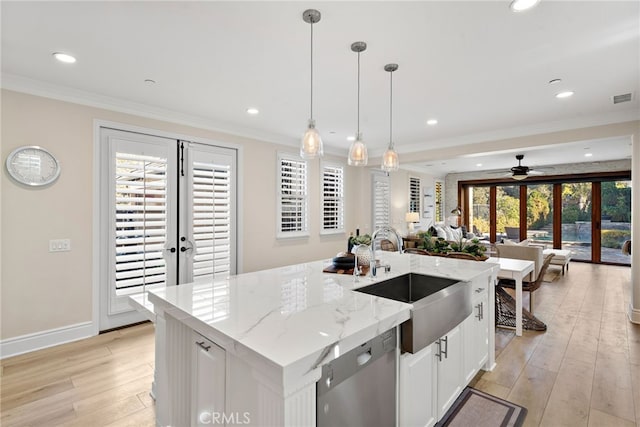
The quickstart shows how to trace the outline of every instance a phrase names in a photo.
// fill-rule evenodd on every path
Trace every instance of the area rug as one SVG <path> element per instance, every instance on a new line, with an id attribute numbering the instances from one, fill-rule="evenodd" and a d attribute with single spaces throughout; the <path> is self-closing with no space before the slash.
<path id="1" fill-rule="evenodd" d="M 544 283 L 545 282 L 552 282 L 556 280 L 560 277 L 560 274 L 561 270 L 557 270 L 553 269 L 555 270 L 547 270 L 543 278 Z"/>
<path id="2" fill-rule="evenodd" d="M 470 387 L 466 387 L 436 427 L 466 427 L 470 426 L 479 427 L 519 427 L 523 425 L 528 409 L 488 394 Z"/>

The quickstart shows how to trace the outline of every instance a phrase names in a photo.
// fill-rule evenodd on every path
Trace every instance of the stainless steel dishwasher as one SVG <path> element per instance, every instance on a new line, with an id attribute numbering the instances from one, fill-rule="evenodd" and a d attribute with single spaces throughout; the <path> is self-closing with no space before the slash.
<path id="1" fill-rule="evenodd" d="M 394 328 L 348 352 L 322 367 L 322 376 L 317 385 L 317 427 L 339 427 L 375 426 L 386 427 L 395 426 L 396 420 L 396 329 Z"/>

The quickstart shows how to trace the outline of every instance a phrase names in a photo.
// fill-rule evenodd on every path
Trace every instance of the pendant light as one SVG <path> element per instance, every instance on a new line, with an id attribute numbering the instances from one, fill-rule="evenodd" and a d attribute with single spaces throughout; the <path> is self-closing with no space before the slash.
<path id="1" fill-rule="evenodd" d="M 320 135 L 315 127 L 315 121 L 313 118 L 313 24 L 319 22 L 321 18 L 320 12 L 314 9 L 309 9 L 303 12 L 303 20 L 310 24 L 311 32 L 310 42 L 311 62 L 311 75 L 310 84 L 311 88 L 310 105 L 310 118 L 308 122 L 308 127 L 301 141 L 300 156 L 304 159 L 311 159 L 323 156 L 323 144 Z"/>
<path id="2" fill-rule="evenodd" d="M 387 172 L 397 171 L 399 167 L 399 161 L 397 152 L 394 149 L 394 145 L 392 133 L 392 101 L 393 91 L 392 78 L 393 72 L 398 69 L 398 64 L 387 64 L 384 68 L 385 71 L 389 72 L 390 76 L 390 124 L 389 129 L 390 133 L 389 144 L 388 148 L 384 154 L 382 158 L 382 162 L 381 169 Z"/>
<path id="3" fill-rule="evenodd" d="M 357 128 L 356 139 L 352 143 L 349 150 L 348 164 L 352 166 L 366 166 L 368 162 L 368 157 L 367 148 L 362 138 L 359 125 L 360 123 L 360 53 L 366 50 L 367 46 L 365 42 L 354 42 L 351 46 L 351 51 L 358 53 L 358 63 L 357 98 Z"/>

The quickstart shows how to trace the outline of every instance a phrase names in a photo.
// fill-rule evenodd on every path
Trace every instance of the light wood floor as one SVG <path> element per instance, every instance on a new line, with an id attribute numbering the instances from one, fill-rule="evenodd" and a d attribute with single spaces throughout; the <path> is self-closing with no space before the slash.
<path id="1" fill-rule="evenodd" d="M 104 334 L 84 340 L 6 359 L 1 362 L 0 406 L 1 412 L 0 423 L 3 427 L 14 426 L 55 426 L 59 425 L 84 427 L 105 426 L 155 426 L 155 406 L 149 395 L 153 378 L 154 356 L 154 327 L 149 323 Z"/>
<path id="2" fill-rule="evenodd" d="M 549 325 L 547 332 L 525 332 L 524 337 L 514 337 L 512 332 L 498 329 L 497 334 L 497 368 L 484 374 L 474 386 L 487 392 L 525 406 L 529 411 L 525 424 L 531 426 L 640 426 L 640 325 L 632 325 L 626 318 L 629 296 L 630 268 L 571 263 L 570 272 L 551 283 L 545 283 L 536 293 L 534 313 Z M 154 404 L 149 396 L 154 365 L 153 326 L 147 324 L 105 334 L 82 341 L 6 359 L 0 363 L 0 402 L 2 426 L 151 426 L 155 424 Z"/>
<path id="3" fill-rule="evenodd" d="M 626 267 L 602 266 L 572 262 L 569 272 L 554 282 L 546 283 L 535 292 L 534 314 L 546 323 L 548 328 L 546 332 L 525 332 L 522 337 L 515 337 L 512 332 L 498 329 L 496 339 L 497 355 L 495 371 L 484 373 L 474 387 L 526 407 L 528 411 L 525 426 L 640 426 L 640 326 L 629 322 L 626 315 L 630 296 L 630 269 Z"/>

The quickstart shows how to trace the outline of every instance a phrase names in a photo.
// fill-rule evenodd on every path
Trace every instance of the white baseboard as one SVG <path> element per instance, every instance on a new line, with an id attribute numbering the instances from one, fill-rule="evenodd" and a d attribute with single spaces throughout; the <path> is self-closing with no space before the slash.
<path id="1" fill-rule="evenodd" d="M 630 321 L 635 324 L 640 324 L 640 309 L 634 309 L 634 308 L 630 303 L 629 305 L 629 311 L 628 316 Z"/>
<path id="2" fill-rule="evenodd" d="M 94 335 L 93 325 L 91 321 L 63 327 L 7 339 L 0 341 L 0 359 L 18 355 L 41 349 L 90 337 Z"/>

